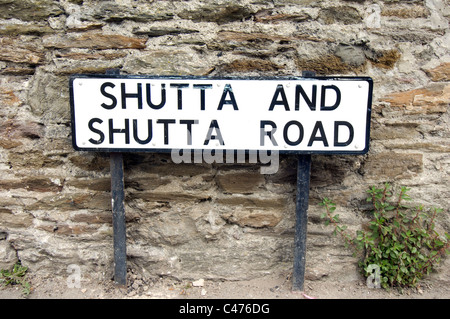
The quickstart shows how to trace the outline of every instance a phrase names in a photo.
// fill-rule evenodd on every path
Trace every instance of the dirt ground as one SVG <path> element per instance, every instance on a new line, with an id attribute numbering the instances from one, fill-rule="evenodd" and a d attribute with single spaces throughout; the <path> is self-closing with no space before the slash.
<path id="1" fill-rule="evenodd" d="M 31 292 L 28 296 L 24 296 L 19 285 L 0 287 L 0 299 L 448 299 L 450 295 L 450 288 L 447 281 L 443 282 L 432 276 L 423 280 L 417 288 L 399 289 L 395 288 L 388 291 L 384 289 L 369 288 L 363 279 L 349 282 L 334 282 L 330 279 L 309 281 L 305 279 L 304 291 L 292 291 L 292 281 L 289 274 L 264 277 L 245 281 L 214 281 L 199 279 L 192 281 L 186 280 L 182 281 L 166 277 L 154 279 L 146 279 L 132 273 L 128 273 L 127 280 L 127 289 L 116 286 L 112 280 L 98 281 L 82 277 L 78 287 L 68 288 L 67 278 L 58 277 L 52 278 L 40 278 L 32 274 L 27 274 L 27 279 L 31 287 Z"/>

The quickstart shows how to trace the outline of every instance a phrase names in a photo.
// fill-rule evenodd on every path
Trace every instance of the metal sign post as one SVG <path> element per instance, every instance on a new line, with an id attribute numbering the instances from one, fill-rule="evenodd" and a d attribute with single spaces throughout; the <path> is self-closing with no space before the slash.
<path id="1" fill-rule="evenodd" d="M 304 279 L 306 259 L 307 222 L 308 217 L 307 213 L 309 204 L 310 169 L 311 167 L 311 154 L 299 154 L 297 160 L 297 171 L 296 194 L 295 228 L 294 243 L 294 259 L 292 280 L 293 290 L 303 291 L 304 285 Z M 307 71 L 303 71 L 302 76 L 306 78 L 315 76 L 315 72 Z"/>
<path id="2" fill-rule="evenodd" d="M 123 161 L 123 157 L 121 153 L 114 152 L 110 154 L 111 189 L 112 202 L 113 236 L 114 258 L 114 280 L 117 285 L 126 287 L 126 275 L 127 271 L 126 262 L 126 228 L 124 202 L 124 182 Z"/>
<path id="3" fill-rule="evenodd" d="M 123 158 L 122 153 L 118 152 L 112 152 L 110 155 L 111 192 L 112 219 L 113 221 L 113 238 L 114 260 L 114 281 L 119 286 L 126 287 L 126 275 L 127 271 L 126 258 L 126 225 L 124 203 L 124 181 Z M 106 71 L 106 74 L 113 75 L 119 75 L 119 70 L 114 69 Z"/>
<path id="4" fill-rule="evenodd" d="M 311 161 L 311 154 L 305 155 L 298 155 L 297 172 L 296 209 L 295 213 L 296 219 L 294 241 L 294 254 L 293 277 L 293 290 L 303 290 L 305 269 L 306 255 L 307 222 L 307 214 L 309 198 L 310 173 Z"/>

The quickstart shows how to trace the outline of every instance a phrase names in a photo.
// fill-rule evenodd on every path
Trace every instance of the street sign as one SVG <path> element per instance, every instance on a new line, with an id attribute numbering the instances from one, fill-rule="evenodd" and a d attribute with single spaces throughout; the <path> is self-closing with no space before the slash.
<path id="1" fill-rule="evenodd" d="M 363 154 L 368 152 L 373 81 L 368 77 L 225 78 L 158 76 L 96 75 L 82 75 L 70 77 L 70 89 L 73 145 L 76 150 L 91 151 L 147 151 L 162 152 L 177 149 L 202 150 L 272 150 L 282 153 L 315 154 Z"/>

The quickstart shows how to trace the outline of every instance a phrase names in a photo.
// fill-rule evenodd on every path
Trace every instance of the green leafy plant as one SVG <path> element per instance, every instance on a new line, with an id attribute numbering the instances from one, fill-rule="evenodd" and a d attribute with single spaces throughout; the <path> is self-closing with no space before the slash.
<path id="1" fill-rule="evenodd" d="M 11 285 L 15 285 L 17 284 L 22 286 L 22 293 L 26 296 L 30 295 L 31 290 L 30 285 L 25 279 L 26 273 L 28 269 L 27 267 L 23 266 L 19 263 L 16 263 L 13 268 L 12 271 L 4 269 L 0 270 L 0 281 L 4 286 Z"/>
<path id="2" fill-rule="evenodd" d="M 426 209 L 422 206 L 414 207 L 409 207 L 404 204 L 412 199 L 408 194 L 409 188 L 402 186 L 396 195 L 391 190 L 391 185 L 386 183 L 383 188 L 372 187 L 367 191 L 368 195 L 367 201 L 372 203 L 373 208 L 372 217 L 365 230 L 358 230 L 355 236 L 348 234 L 347 227 L 340 225 L 339 214 L 335 214 L 336 206 L 330 199 L 324 198 L 321 205 L 325 207 L 325 212 L 320 216 L 325 220 L 325 224 L 334 226 L 333 235 L 339 235 L 343 238 L 345 245 L 353 250 L 355 256 L 360 255 L 359 265 L 365 278 L 372 274 L 373 265 L 377 266 L 380 271 L 380 283 L 383 288 L 394 287 L 413 287 L 439 263 L 444 255 L 450 253 L 449 248 L 450 237 L 447 232 L 442 237 L 435 229 L 436 218 L 444 210 L 437 208 Z"/>

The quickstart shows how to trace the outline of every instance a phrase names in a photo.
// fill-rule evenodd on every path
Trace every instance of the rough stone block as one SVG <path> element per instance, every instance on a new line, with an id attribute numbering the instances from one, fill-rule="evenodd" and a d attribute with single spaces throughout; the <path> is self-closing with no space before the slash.
<path id="1" fill-rule="evenodd" d="M 258 173 L 244 172 L 238 172 L 234 173 L 229 173 L 217 175 L 216 178 L 217 183 L 222 190 L 226 193 L 234 193 L 247 194 L 252 193 L 258 190 L 263 184 L 265 180 L 263 175 Z"/>
<path id="2" fill-rule="evenodd" d="M 132 7 L 125 5 L 118 4 L 114 1 L 102 1 L 102 3 L 97 3 L 93 9 L 92 18 L 99 19 L 111 23 L 120 23 L 124 21 L 146 22 L 170 20 L 174 17 L 174 13 L 170 12 L 170 10 L 164 10 L 164 7 L 161 8 L 161 3 L 159 7 L 143 5 L 139 3 Z"/>
<path id="3" fill-rule="evenodd" d="M 278 210 L 260 210 L 254 209 L 250 210 L 246 209 L 244 210 L 240 209 L 236 209 L 231 212 L 224 213 L 220 216 L 225 219 L 230 223 L 235 223 L 242 227 L 251 227 L 255 228 L 270 227 L 274 227 L 282 220 L 283 216 L 282 212 Z"/>
<path id="4" fill-rule="evenodd" d="M 14 38 L 5 37 L 0 39 L 0 61 L 8 61 L 18 63 L 25 63 L 29 64 L 34 65 L 40 64 L 44 62 L 44 53 L 42 49 L 35 45 L 30 41 L 32 43 L 23 43 L 24 39 L 19 40 Z"/>
<path id="5" fill-rule="evenodd" d="M 146 47 L 146 39 L 142 38 L 130 37 L 118 34 L 103 34 L 99 32 L 88 32 L 81 34 L 69 34 L 64 37 L 52 35 L 43 38 L 43 45 L 47 48 L 57 48 L 61 49 L 76 48 L 86 48 L 103 50 L 106 49 L 142 49 Z"/>
<path id="6" fill-rule="evenodd" d="M 11 228 L 26 228 L 31 226 L 33 222 L 33 217 L 31 214 L 27 213 L 14 213 L 10 210 L 5 208 L 0 208 L 0 227 L 3 231 L 4 228 L 8 229 Z"/>
<path id="7" fill-rule="evenodd" d="M 432 80 L 433 81 L 437 82 L 444 81 L 450 81 L 450 62 L 446 62 L 448 63 L 443 63 L 439 65 L 436 67 L 429 69 L 424 70 L 427 74 Z"/>
<path id="8" fill-rule="evenodd" d="M 42 123 L 70 123 L 69 89 L 68 82 L 68 77 L 62 76 L 56 76 L 51 73 L 44 72 L 39 70 L 35 75 L 28 90 L 28 102 L 31 107 L 33 113 L 41 119 Z"/>
<path id="9" fill-rule="evenodd" d="M 42 36 L 42 35 L 55 33 L 56 31 L 46 25 L 36 24 L 5 24 L 0 26 L 0 35 L 10 36 L 27 35 L 33 35 Z"/>
<path id="10" fill-rule="evenodd" d="M 228 1 L 225 3 L 217 3 L 209 1 L 203 2 L 202 5 L 197 8 L 184 10 L 178 13 L 178 16 L 183 19 L 187 19 L 192 20 L 198 22 L 215 22 L 221 24 L 227 23 L 235 21 L 241 21 L 246 18 L 249 18 L 254 11 L 250 8 L 242 4 L 238 1 L 232 0 L 234 1 Z"/>
<path id="11" fill-rule="evenodd" d="M 362 18 L 357 9 L 353 7 L 349 6 L 338 6 L 334 7 L 330 7 L 326 8 L 320 10 L 319 15 L 319 20 L 326 24 L 342 23 L 345 25 L 353 24 L 357 24 L 362 22 Z"/>
<path id="12" fill-rule="evenodd" d="M 412 178 L 423 171 L 423 154 L 417 153 L 406 153 L 384 152 L 369 156 L 363 167 L 364 175 L 370 178 L 375 178 L 379 180 L 385 180 L 389 181 L 408 178 Z"/>
<path id="13" fill-rule="evenodd" d="M 221 65 L 218 72 L 229 73 L 252 72 L 274 72 L 284 68 L 283 66 L 277 64 L 267 60 L 259 59 L 239 59 L 225 64 Z"/>
<path id="14" fill-rule="evenodd" d="M 57 2 L 50 0 L 0 0 L 0 19 L 9 19 L 14 18 L 27 21 L 31 21 L 35 20 L 37 21 L 62 14 L 64 12 Z"/>
<path id="15" fill-rule="evenodd" d="M 0 181 L 0 189 L 10 190 L 15 189 L 24 189 L 28 191 L 43 192 L 57 192 L 61 190 L 62 186 L 57 178 L 53 179 L 46 177 L 36 176 L 38 177 L 26 177 L 20 180 L 7 180 L 5 179 Z M 54 182 L 57 180 L 59 182 Z"/>
<path id="16" fill-rule="evenodd" d="M 0 269 L 3 270 L 3 269 L 8 270 L 12 270 L 13 266 L 18 262 L 17 254 L 15 250 L 11 247 L 10 243 L 6 240 L 0 240 Z"/>
<path id="17" fill-rule="evenodd" d="M 426 87 L 400 92 L 393 93 L 384 98 L 383 101 L 391 103 L 391 106 L 404 108 L 411 113 L 416 114 L 445 113 L 447 110 L 450 98 L 450 85 L 446 84 L 436 83 L 437 84 L 432 84 Z"/>
<path id="18" fill-rule="evenodd" d="M 208 64 L 208 60 L 203 59 L 194 52 L 186 50 L 174 49 L 168 50 L 157 50 L 133 56 L 126 60 L 123 67 L 123 70 L 132 74 L 146 74 L 169 75 L 207 75 L 213 70 L 213 66 Z"/>

